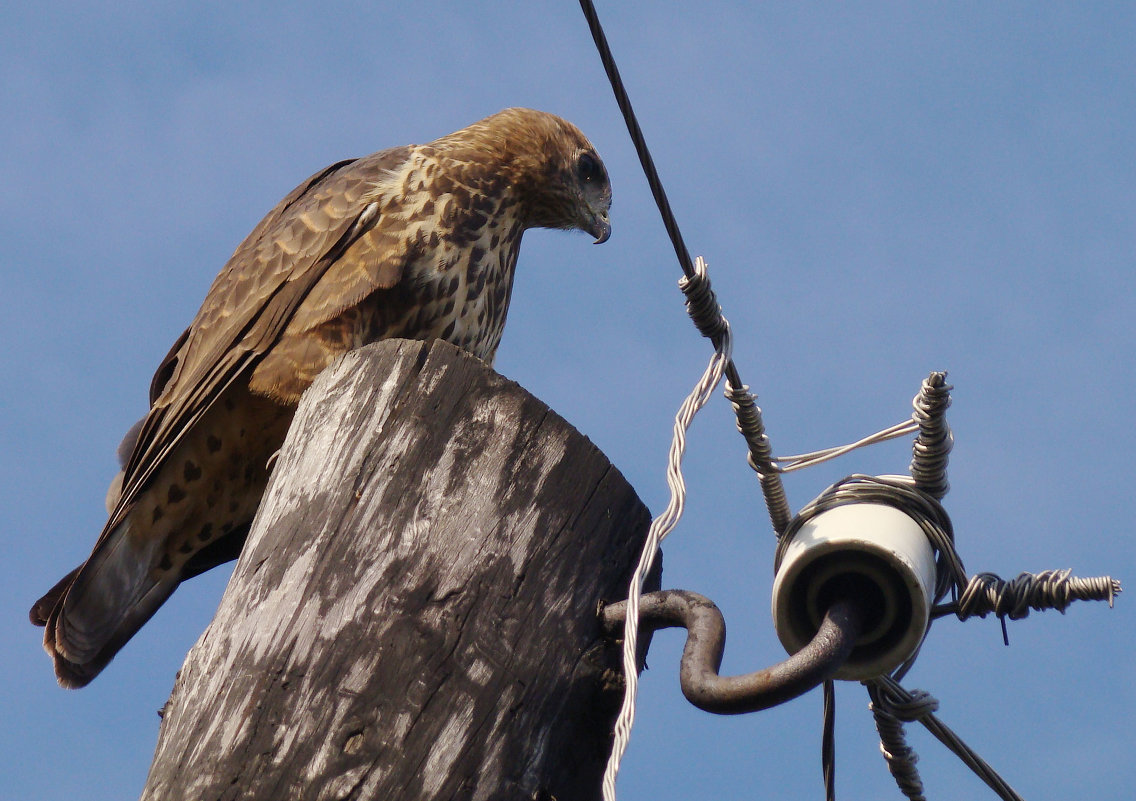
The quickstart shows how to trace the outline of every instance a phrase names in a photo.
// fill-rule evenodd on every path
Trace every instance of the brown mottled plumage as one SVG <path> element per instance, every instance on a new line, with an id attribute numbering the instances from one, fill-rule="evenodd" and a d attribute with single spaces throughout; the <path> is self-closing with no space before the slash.
<path id="1" fill-rule="evenodd" d="M 89 559 L 34 604 L 31 621 L 46 626 L 44 641 L 61 685 L 78 688 L 93 679 L 184 579 L 236 555 L 266 486 L 269 457 L 280 447 L 301 393 L 336 356 L 364 344 L 391 337 L 447 340 L 491 363 L 502 335 L 522 233 L 532 227 L 585 230 L 602 243 L 609 235 L 610 186 L 601 160 L 578 128 L 553 115 L 525 109 L 508 109 L 430 144 L 401 147 L 330 166 L 295 189 L 256 226 L 217 277 L 195 319 L 158 368 L 150 389 L 151 410 L 124 442 L 124 471 L 108 495 L 109 518 Z"/>

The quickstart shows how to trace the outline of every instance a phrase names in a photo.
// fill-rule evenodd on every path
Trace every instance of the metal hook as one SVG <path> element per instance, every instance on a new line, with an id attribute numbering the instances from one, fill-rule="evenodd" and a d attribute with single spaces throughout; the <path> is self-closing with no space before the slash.
<path id="1" fill-rule="evenodd" d="M 855 601 L 840 598 L 830 606 L 816 635 L 810 643 L 789 658 L 771 667 L 744 675 L 725 677 L 718 674 L 724 652 L 725 621 L 718 607 L 706 597 L 690 591 L 669 590 L 643 594 L 640 599 L 640 624 L 651 631 L 673 627 L 686 627 L 688 634 L 680 666 L 680 682 L 684 696 L 699 709 L 718 714 L 742 714 L 766 709 L 797 697 L 832 677 L 847 660 L 860 634 L 864 614 Z M 626 601 L 605 606 L 600 614 L 608 634 L 620 635 L 626 616 Z"/>

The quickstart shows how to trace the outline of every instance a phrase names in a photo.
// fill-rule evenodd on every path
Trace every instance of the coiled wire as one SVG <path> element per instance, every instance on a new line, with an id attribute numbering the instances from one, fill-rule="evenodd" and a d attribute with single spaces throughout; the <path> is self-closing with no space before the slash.
<path id="1" fill-rule="evenodd" d="M 1005 580 L 992 573 L 980 573 L 973 576 L 960 594 L 957 602 L 934 610 L 933 616 L 954 613 L 962 621 L 974 616 L 982 618 L 991 612 L 1000 618 L 1015 620 L 1027 617 L 1031 610 L 1056 609 L 1063 613 L 1071 602 L 1081 600 L 1107 601 L 1110 607 L 1121 590 L 1120 582 L 1107 576 L 1083 578 L 1073 577 L 1070 569 L 1042 571 L 1036 574 L 1022 572 L 1014 580 Z"/>

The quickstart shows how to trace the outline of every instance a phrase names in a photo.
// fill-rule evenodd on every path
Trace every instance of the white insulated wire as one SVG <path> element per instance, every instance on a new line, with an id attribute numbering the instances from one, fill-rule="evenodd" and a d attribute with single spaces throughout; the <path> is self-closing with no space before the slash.
<path id="1" fill-rule="evenodd" d="M 615 785 L 621 761 L 628 744 L 634 720 L 638 686 L 637 646 L 639 622 L 639 604 L 644 582 L 657 556 L 662 540 L 675 528 L 683 513 L 686 490 L 681 470 L 681 463 L 686 447 L 686 433 L 696 414 L 708 401 L 721 381 L 726 367 L 732 356 L 732 344 L 729 326 L 723 317 L 724 330 L 720 343 L 698 383 L 682 404 L 676 416 L 666 475 L 671 497 L 665 511 L 652 520 L 637 567 L 630 581 L 624 630 L 623 667 L 626 689 L 620 712 L 615 724 L 613 749 L 605 770 L 603 781 L 603 801 L 616 801 Z M 705 278 L 706 264 L 699 256 L 695 263 L 695 273 Z"/>

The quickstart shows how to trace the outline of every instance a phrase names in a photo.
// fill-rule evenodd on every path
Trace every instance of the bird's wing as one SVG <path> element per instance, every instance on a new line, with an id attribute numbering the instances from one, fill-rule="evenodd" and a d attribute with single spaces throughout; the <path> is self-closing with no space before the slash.
<path id="1" fill-rule="evenodd" d="M 121 498 L 104 531 L 104 536 L 124 518 L 137 495 L 185 433 L 207 411 L 227 387 L 274 344 L 311 292 L 324 280 L 331 280 L 344 290 L 340 310 L 378 288 L 389 287 L 399 280 L 405 259 L 390 248 L 381 263 L 372 258 L 369 243 L 384 226 L 373 199 L 391 178 L 391 172 L 408 159 L 410 147 L 402 147 L 331 165 L 296 188 L 265 217 L 239 247 L 214 282 L 193 323 L 158 368 L 151 389 L 152 405 L 126 467 Z M 363 243 L 356 257 L 356 243 Z"/>

